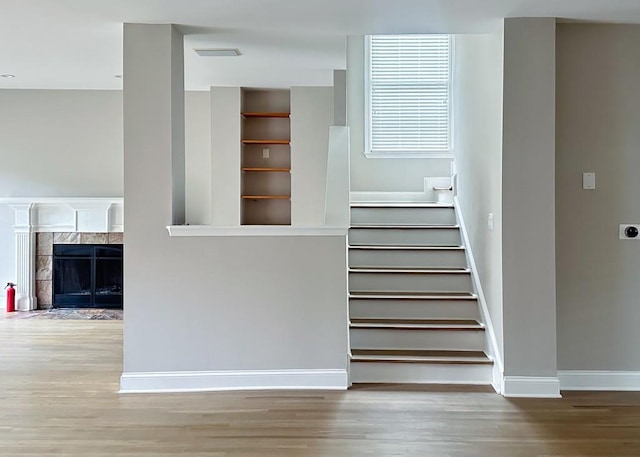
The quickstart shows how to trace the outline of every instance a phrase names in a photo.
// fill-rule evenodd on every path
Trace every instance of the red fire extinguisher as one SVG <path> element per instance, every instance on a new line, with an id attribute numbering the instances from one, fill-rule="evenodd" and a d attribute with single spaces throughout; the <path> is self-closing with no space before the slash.
<path id="1" fill-rule="evenodd" d="M 16 291 L 14 287 L 16 286 L 16 284 L 9 282 L 5 288 L 6 290 L 7 288 L 6 307 L 6 312 L 14 312 L 15 310 L 15 295 Z"/>

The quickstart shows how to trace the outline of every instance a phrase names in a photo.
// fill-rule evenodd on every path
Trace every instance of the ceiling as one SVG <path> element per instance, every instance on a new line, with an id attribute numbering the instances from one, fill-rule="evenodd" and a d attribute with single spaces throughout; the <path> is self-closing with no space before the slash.
<path id="1" fill-rule="evenodd" d="M 0 88 L 97 89 L 120 89 L 122 81 L 114 76 L 122 73 L 122 22 L 178 23 L 185 34 L 185 65 L 186 87 L 190 90 L 207 90 L 210 85 L 231 85 L 277 87 L 293 85 L 331 85 L 332 70 L 345 67 L 345 36 L 375 33 L 478 33 L 496 30 L 502 17 L 556 17 L 580 20 L 640 23 L 640 0 L 286 0 L 0 0 L 0 74 L 14 74 L 16 78 L 0 78 Z M 228 47 L 241 49 L 241 57 L 200 57 L 192 50 L 197 47 Z"/>

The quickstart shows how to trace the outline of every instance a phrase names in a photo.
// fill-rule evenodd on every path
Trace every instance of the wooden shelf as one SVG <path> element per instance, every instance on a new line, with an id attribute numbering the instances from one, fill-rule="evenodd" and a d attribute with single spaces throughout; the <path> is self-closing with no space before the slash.
<path id="1" fill-rule="evenodd" d="M 289 118 L 291 113 L 285 112 L 243 112 L 242 115 L 246 118 L 253 118 L 251 117 L 260 118 Z"/>
<path id="2" fill-rule="evenodd" d="M 289 199 L 292 197 L 289 195 L 244 195 L 243 194 L 242 199 L 253 199 L 257 200 L 262 199 Z"/>
<path id="3" fill-rule="evenodd" d="M 243 89 L 242 106 L 240 110 L 242 127 L 241 141 L 243 153 L 240 169 L 241 181 L 241 225 L 291 225 L 291 152 L 290 91 L 277 89 Z M 271 149 L 274 154 L 268 154 Z"/>
<path id="4" fill-rule="evenodd" d="M 243 166 L 242 171 L 253 172 L 290 172 L 291 170 L 290 168 L 286 168 L 260 167 L 244 167 Z"/>
<path id="5" fill-rule="evenodd" d="M 243 139 L 242 142 L 244 144 L 262 144 L 285 145 L 289 145 L 291 140 L 287 139 Z"/>

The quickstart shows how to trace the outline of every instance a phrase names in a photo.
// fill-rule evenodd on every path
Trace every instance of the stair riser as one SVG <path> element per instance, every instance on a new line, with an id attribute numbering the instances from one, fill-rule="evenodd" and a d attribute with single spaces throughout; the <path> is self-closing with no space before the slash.
<path id="1" fill-rule="evenodd" d="M 484 350 L 484 331 L 424 330 L 375 329 L 351 328 L 350 332 L 351 348 L 356 349 L 401 349 L 430 350 L 459 350 L 480 351 Z"/>
<path id="2" fill-rule="evenodd" d="M 386 299 L 353 299 L 349 299 L 349 312 L 351 318 L 374 318 L 397 319 L 479 319 L 478 306 L 476 300 L 408 300 Z"/>
<path id="3" fill-rule="evenodd" d="M 416 225 L 456 225 L 455 209 L 446 207 L 440 208 L 418 208 L 351 208 L 351 223 L 354 225 Z"/>
<path id="4" fill-rule="evenodd" d="M 350 291 L 365 291 L 378 292 L 382 291 L 433 292 L 472 292 L 472 286 L 470 274 L 438 273 L 431 274 L 391 273 L 369 273 L 349 272 L 349 285 Z"/>
<path id="5" fill-rule="evenodd" d="M 351 249 L 349 253 L 349 264 L 351 268 L 364 267 L 395 268 L 399 267 L 420 268 L 466 268 L 466 259 L 464 251 L 460 250 L 444 251 L 438 250 L 434 251 L 422 250 L 387 250 L 373 249 L 369 250 L 359 249 Z"/>
<path id="6" fill-rule="evenodd" d="M 466 365 L 415 363 L 409 364 L 389 363 L 353 362 L 350 365 L 350 379 L 352 383 L 408 383 L 431 384 L 456 384 L 489 385 L 492 380 L 492 365 Z"/>
<path id="7" fill-rule="evenodd" d="M 443 228 L 429 229 L 400 229 L 384 228 L 380 229 L 364 228 L 351 228 L 349 231 L 349 243 L 352 245 L 380 245 L 403 246 L 461 246 L 460 234 L 458 229 L 447 229 Z"/>

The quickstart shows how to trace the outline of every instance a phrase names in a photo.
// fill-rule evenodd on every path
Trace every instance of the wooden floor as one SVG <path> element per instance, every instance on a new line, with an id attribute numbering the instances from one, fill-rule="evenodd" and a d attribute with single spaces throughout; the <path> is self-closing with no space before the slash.
<path id="1" fill-rule="evenodd" d="M 640 456 L 640 393 L 565 393 L 562 400 L 510 400 L 489 392 L 465 392 L 460 389 L 424 389 L 368 387 L 344 392 L 269 392 L 121 395 L 117 393 L 122 351 L 122 321 L 5 320 L 0 317 L 0 457 L 73 456 L 93 457 L 243 456 L 279 457 L 296 456 L 418 456 L 422 457 L 489 456 L 493 457 L 562 456 Z"/>

